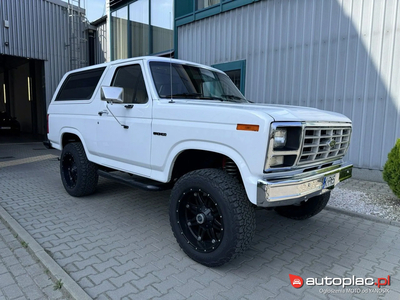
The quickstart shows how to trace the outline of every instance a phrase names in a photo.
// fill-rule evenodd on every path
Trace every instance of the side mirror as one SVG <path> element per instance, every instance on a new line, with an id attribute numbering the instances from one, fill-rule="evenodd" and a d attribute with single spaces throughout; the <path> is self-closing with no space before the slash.
<path id="1" fill-rule="evenodd" d="M 123 101 L 124 89 L 120 87 L 108 86 L 102 86 L 101 89 L 101 100 L 113 103 L 123 103 Z"/>

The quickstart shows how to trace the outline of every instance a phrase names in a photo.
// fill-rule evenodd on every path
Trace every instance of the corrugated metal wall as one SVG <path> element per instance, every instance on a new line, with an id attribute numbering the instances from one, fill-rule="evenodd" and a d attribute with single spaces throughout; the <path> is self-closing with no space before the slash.
<path id="1" fill-rule="evenodd" d="M 400 5 L 398 0 L 375 1 L 367 0 L 271 0 L 259 2 L 178 27 L 178 58 L 199 62 L 208 65 L 246 59 L 246 97 L 257 102 L 288 104 L 310 106 L 342 113 L 351 118 L 354 126 L 349 160 L 359 167 L 373 169 L 382 169 L 389 152 L 400 135 Z"/>
<path id="2" fill-rule="evenodd" d="M 107 43 L 107 21 L 106 17 L 102 22 L 95 25 L 96 29 L 95 51 L 95 64 L 103 63 L 107 61 L 109 61 L 109 55 L 107 52 L 107 48 L 108 44 Z"/>
<path id="3" fill-rule="evenodd" d="M 45 74 L 45 81 L 46 103 L 48 105 L 55 90 L 61 78 L 70 68 L 70 51 L 68 47 L 70 40 L 68 34 L 68 20 L 67 3 L 57 0 L 0 0 L 0 54 L 10 55 L 35 59 L 44 60 Z M 4 26 L 4 21 L 8 21 L 9 27 Z M 86 29 L 82 26 L 82 30 Z"/>

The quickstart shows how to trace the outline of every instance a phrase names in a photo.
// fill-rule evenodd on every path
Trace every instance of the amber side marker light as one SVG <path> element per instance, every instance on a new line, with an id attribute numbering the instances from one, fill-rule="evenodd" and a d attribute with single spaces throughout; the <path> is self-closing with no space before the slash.
<path id="1" fill-rule="evenodd" d="M 259 131 L 259 125 L 242 124 L 237 124 L 237 125 L 236 129 L 238 130 L 249 131 Z"/>

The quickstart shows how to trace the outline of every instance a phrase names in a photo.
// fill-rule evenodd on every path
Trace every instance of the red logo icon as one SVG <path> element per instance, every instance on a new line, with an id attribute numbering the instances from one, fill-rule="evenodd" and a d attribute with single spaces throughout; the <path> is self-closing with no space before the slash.
<path id="1" fill-rule="evenodd" d="M 302 278 L 300 276 L 289 274 L 290 281 L 292 286 L 295 288 L 301 288 L 303 286 L 304 282 Z"/>

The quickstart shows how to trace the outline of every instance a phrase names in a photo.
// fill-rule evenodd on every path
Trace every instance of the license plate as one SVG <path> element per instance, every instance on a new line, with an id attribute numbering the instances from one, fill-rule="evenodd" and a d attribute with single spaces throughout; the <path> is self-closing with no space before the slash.
<path id="1" fill-rule="evenodd" d="M 323 187 L 324 188 L 328 188 L 335 185 L 335 182 L 336 174 L 334 174 L 332 175 L 327 176 L 324 178 Z"/>
<path id="2" fill-rule="evenodd" d="M 4 127 L 0 127 L 0 129 L 9 130 L 12 128 L 10 127 L 6 127 L 2 126 Z"/>

